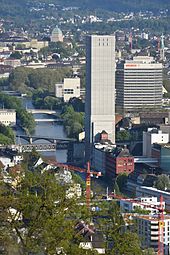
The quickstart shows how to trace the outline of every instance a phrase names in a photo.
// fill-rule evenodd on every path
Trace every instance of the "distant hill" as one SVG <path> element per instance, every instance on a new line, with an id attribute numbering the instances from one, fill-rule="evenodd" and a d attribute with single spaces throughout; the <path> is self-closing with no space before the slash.
<path id="1" fill-rule="evenodd" d="M 170 10 L 170 0 L 0 0 L 0 17 L 4 17 L 17 20 L 19 24 L 21 22 L 26 22 L 30 20 L 30 18 L 36 19 L 40 15 L 37 13 L 38 14 L 33 14 L 29 12 L 29 7 L 39 2 L 46 3 L 55 3 L 63 6 L 74 6 L 81 7 L 81 10 L 86 9 L 90 10 L 99 9 L 114 11 L 118 12 L 127 11 L 142 11 L 147 10 L 156 11 L 167 8 Z"/>
<path id="2" fill-rule="evenodd" d="M 41 1 L 35 0 L 0 0 L 1 9 L 2 7 L 4 12 L 12 14 L 12 10 L 17 10 L 17 8 L 19 13 L 21 7 L 25 6 L 29 3 L 42 2 L 53 3 L 57 3 L 62 5 L 73 6 L 79 6 L 86 9 L 96 9 L 100 8 L 115 11 L 132 11 L 147 10 L 151 10 L 155 11 L 164 8 L 170 8 L 170 0 L 70 0 L 45 0 Z M 24 13 L 27 10 L 23 9 Z"/>
<path id="3" fill-rule="evenodd" d="M 149 10 L 156 11 L 163 8 L 170 8 L 170 1 L 168 0 L 91 0 L 72 0 L 70 3 L 70 0 L 65 0 L 60 2 L 70 5 L 80 6 L 86 8 L 100 8 L 115 11 L 132 11 Z"/>

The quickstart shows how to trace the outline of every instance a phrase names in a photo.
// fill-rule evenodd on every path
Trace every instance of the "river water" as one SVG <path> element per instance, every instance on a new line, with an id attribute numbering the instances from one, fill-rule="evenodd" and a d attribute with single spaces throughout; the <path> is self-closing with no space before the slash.
<path id="1" fill-rule="evenodd" d="M 56 123 L 50 122 L 40 122 L 36 123 L 35 132 L 32 134 L 36 136 L 53 137 L 62 138 L 66 138 L 66 134 L 65 134 L 63 126 Z M 49 157 L 58 161 L 59 162 L 65 163 L 67 160 L 67 150 L 57 150 L 54 152 L 41 152 L 42 155 L 46 157 Z M 45 114 L 34 114 L 34 118 L 37 119 L 45 119 L 54 118 L 54 116 L 52 116 Z M 24 97 L 23 102 L 24 106 L 28 108 L 29 109 L 34 109 L 31 100 L 25 99 Z M 20 143 L 23 144 L 27 143 L 26 141 L 20 138 L 16 140 L 16 143 Z M 38 140 L 34 143 L 49 143 L 48 141 L 41 139 L 43 140 Z M 18 136 L 19 135 L 23 134 L 23 130 L 19 129 L 18 128 L 16 132 Z"/>

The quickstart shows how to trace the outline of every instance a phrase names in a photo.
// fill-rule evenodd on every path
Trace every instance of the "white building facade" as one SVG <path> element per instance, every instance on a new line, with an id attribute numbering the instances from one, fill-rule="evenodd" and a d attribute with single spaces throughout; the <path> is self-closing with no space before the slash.
<path id="1" fill-rule="evenodd" d="M 156 252 L 158 251 L 159 243 L 159 225 L 160 223 L 157 215 L 153 216 L 147 215 L 139 215 L 135 217 L 137 225 L 138 233 L 139 236 L 141 240 L 142 248 L 146 249 L 149 248 L 153 248 L 155 251 Z M 163 237 L 164 251 L 164 255 L 169 255 L 170 253 L 170 215 L 164 215 L 163 225 L 164 225 Z"/>
<path id="2" fill-rule="evenodd" d="M 134 57 L 133 60 L 127 60 L 126 62 L 122 62 L 117 65 L 116 76 L 116 106 L 119 111 L 128 112 L 138 111 L 139 109 L 150 108 L 158 108 L 162 106 L 162 88 L 163 84 L 162 69 L 162 63 L 155 63 L 152 57 L 140 56 L 138 57 Z"/>
<path id="3" fill-rule="evenodd" d="M 143 209 L 147 211 L 151 214 L 154 214 L 159 212 L 159 210 L 155 208 L 158 207 L 160 207 L 160 202 L 159 202 L 157 197 L 139 197 L 141 198 L 131 199 L 127 199 L 125 200 L 121 199 L 120 202 L 120 207 L 122 212 L 132 212 L 136 209 L 138 208 Z M 165 210 L 165 202 L 163 202 L 163 207 Z"/>
<path id="4" fill-rule="evenodd" d="M 150 157 L 152 156 L 152 146 L 154 143 L 161 144 L 165 144 L 169 143 L 169 134 L 167 133 L 162 133 L 162 131 L 161 130 L 153 129 L 148 129 L 148 131 L 147 132 L 143 132 L 143 156 Z"/>
<path id="5" fill-rule="evenodd" d="M 166 210 L 170 211 L 170 193 L 166 191 L 159 190 L 155 188 L 151 187 L 141 186 L 137 186 L 136 189 L 136 197 L 157 197 L 157 198 L 159 202 L 160 196 L 163 196 L 163 199 L 165 203 L 165 206 Z"/>
<path id="6" fill-rule="evenodd" d="M 63 98 L 64 102 L 68 102 L 70 99 L 74 97 L 79 98 L 80 96 L 80 78 L 76 77 L 77 78 L 64 78 L 64 82 L 55 85 L 55 96 L 61 98 Z"/>
<path id="7" fill-rule="evenodd" d="M 6 126 L 15 126 L 16 124 L 16 111 L 12 109 L 0 109 L 0 123 L 1 123 Z"/>
<path id="8" fill-rule="evenodd" d="M 89 160 L 91 152 L 92 147 L 91 146 L 98 138 L 99 134 L 104 130 L 108 133 L 108 137 L 112 143 L 115 143 L 115 37 L 103 35 L 104 36 L 96 35 L 91 35 L 86 38 L 86 89 L 85 112 L 85 120 L 86 160 Z"/>

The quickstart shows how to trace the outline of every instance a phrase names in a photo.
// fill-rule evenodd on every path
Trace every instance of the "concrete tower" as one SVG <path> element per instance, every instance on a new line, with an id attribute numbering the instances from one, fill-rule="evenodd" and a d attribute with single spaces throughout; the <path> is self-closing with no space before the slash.
<path id="1" fill-rule="evenodd" d="M 108 138 L 115 144 L 115 37 L 113 36 L 92 35 L 86 37 L 86 93 L 85 116 L 85 129 L 86 151 L 86 160 L 89 160 L 93 143 L 98 140 L 100 134 L 104 129 L 108 134 Z"/>

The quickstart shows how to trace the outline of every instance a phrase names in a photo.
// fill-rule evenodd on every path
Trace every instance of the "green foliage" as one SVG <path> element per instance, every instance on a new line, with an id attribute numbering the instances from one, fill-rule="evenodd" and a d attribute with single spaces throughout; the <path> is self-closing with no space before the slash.
<path id="1" fill-rule="evenodd" d="M 121 193 L 119 187 L 117 183 L 117 181 L 115 181 L 114 188 L 114 192 L 117 196 L 118 195 Z"/>
<path id="2" fill-rule="evenodd" d="M 18 51 L 13 52 L 10 56 L 10 58 L 15 59 L 21 59 L 22 58 L 22 54 Z"/>
<path id="3" fill-rule="evenodd" d="M 59 98 L 54 97 L 49 95 L 49 92 L 46 90 L 40 89 L 34 90 L 32 98 L 33 103 L 36 108 L 41 109 L 47 109 L 56 110 L 61 109 L 61 108 L 63 104 L 62 100 Z"/>
<path id="4" fill-rule="evenodd" d="M 62 247 L 66 253 L 71 255 L 76 254 L 73 252 L 77 250 L 77 254 L 83 254 L 83 252 L 78 250 L 78 244 L 76 244 L 77 238 L 74 233 L 74 226 L 77 220 L 76 216 L 77 208 L 80 215 L 82 207 L 78 209 L 75 205 L 75 201 L 66 199 L 66 190 L 64 186 L 59 186 L 56 181 L 54 176 L 50 173 L 41 174 L 37 172 L 32 172 L 26 171 L 24 176 L 16 188 L 16 192 L 14 196 L 13 190 L 1 182 L 0 185 L 0 243 L 5 250 L 8 250 L 9 245 L 18 250 L 17 254 L 26 255 L 32 253 L 37 253 L 41 252 L 50 255 L 56 254 L 56 248 Z M 87 254 L 94 254 L 89 251 Z M 13 212 L 14 213 L 9 209 L 13 208 Z"/>
<path id="5" fill-rule="evenodd" d="M 85 181 L 81 178 L 82 177 L 75 173 L 72 173 L 72 177 L 74 182 L 77 183 L 81 184 L 81 186 L 83 189 L 84 191 L 85 189 Z"/>
<path id="6" fill-rule="evenodd" d="M 70 56 L 71 54 L 70 48 L 68 48 L 66 44 L 62 42 L 50 42 L 48 47 L 45 47 L 41 49 L 39 54 L 42 55 L 43 55 L 44 58 L 46 58 L 48 54 L 52 53 L 57 54 L 58 57 L 56 58 L 66 58 Z"/>
<path id="7" fill-rule="evenodd" d="M 154 185 L 154 187 L 160 190 L 165 190 L 169 188 L 170 188 L 170 184 L 169 177 L 168 175 L 162 174 L 163 175 L 159 175 L 157 180 L 156 181 Z"/>
<path id="8" fill-rule="evenodd" d="M 17 114 L 17 118 L 19 119 L 19 123 L 22 127 L 23 128 L 29 133 L 33 132 L 33 131 L 35 127 L 35 122 L 32 114 L 27 112 L 23 107 L 21 102 L 18 98 L 9 96 L 2 93 L 0 93 L 0 104 L 4 106 L 5 108 L 10 109 L 15 109 Z"/>
<path id="9" fill-rule="evenodd" d="M 133 209 L 133 213 L 136 213 L 144 215 L 148 215 L 150 211 L 145 209 L 143 209 L 139 206 L 135 206 L 134 211 Z"/>
<path id="10" fill-rule="evenodd" d="M 63 122 L 65 130 L 66 130 L 68 136 L 74 138 L 78 139 L 78 134 L 83 131 L 84 121 L 84 113 L 80 112 L 75 112 L 72 106 L 65 106 L 63 109 L 61 117 L 63 118 L 64 122 Z"/>
<path id="11" fill-rule="evenodd" d="M 127 180 L 128 177 L 126 173 L 122 174 L 119 174 L 116 179 L 116 182 L 118 185 L 120 192 L 123 192 L 124 187 L 125 188 Z"/>
<path id="12" fill-rule="evenodd" d="M 99 230 L 100 228 L 106 237 L 107 242 L 106 249 L 107 250 L 106 254 L 113 255 L 121 255 L 125 254 L 130 255 L 142 255 L 142 251 L 140 247 L 140 243 L 139 238 L 133 229 L 133 232 L 129 231 L 127 226 L 126 225 L 122 215 L 120 212 L 120 208 L 116 202 L 111 203 L 103 204 L 103 207 L 101 207 L 101 213 L 100 211 L 101 216 L 95 217 L 97 218 L 97 222 L 99 225 Z"/>
<path id="13" fill-rule="evenodd" d="M 56 70 L 46 68 L 33 70 L 35 69 L 33 69 L 24 67 L 19 67 L 15 69 L 14 69 L 10 75 L 8 81 L 9 84 L 11 89 L 18 91 L 24 90 L 37 89 L 39 88 L 48 90 L 50 92 L 54 92 L 54 86 L 57 82 L 61 82 L 64 78 L 70 76 L 71 72 L 72 71 L 68 68 L 64 67 L 63 68 L 59 68 Z"/>
<path id="14" fill-rule="evenodd" d="M 2 124 L 0 124 L 0 133 L 1 137 L 4 136 L 5 136 L 4 138 L 6 137 L 7 140 L 5 140 L 10 142 L 6 144 L 14 144 L 15 138 L 15 136 L 13 130 L 9 127 Z M 2 141 L 0 143 L 3 144 Z"/>
<path id="15" fill-rule="evenodd" d="M 156 253 L 153 248 L 149 248 L 147 250 L 146 248 L 143 252 L 143 255 L 156 255 Z"/>
<path id="16" fill-rule="evenodd" d="M 124 130 L 116 132 L 116 140 L 121 141 L 126 141 L 131 139 L 131 137 L 130 132 L 126 130 Z"/>

